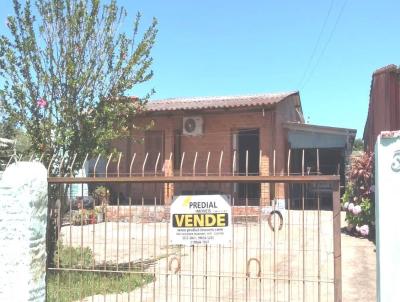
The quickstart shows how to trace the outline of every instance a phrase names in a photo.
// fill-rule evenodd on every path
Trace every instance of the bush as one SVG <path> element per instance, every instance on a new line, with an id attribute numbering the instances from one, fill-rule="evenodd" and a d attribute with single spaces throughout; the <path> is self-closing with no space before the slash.
<path id="1" fill-rule="evenodd" d="M 96 201 L 96 205 L 102 205 L 102 206 L 109 203 L 108 200 L 110 196 L 110 193 L 108 189 L 104 186 L 97 186 L 93 193 L 93 196 Z"/>
<path id="2" fill-rule="evenodd" d="M 72 225 L 81 225 L 92 224 L 97 223 L 97 218 L 96 216 L 99 210 L 95 209 L 88 210 L 84 209 L 80 210 L 75 210 L 71 212 L 71 216 L 70 218 L 68 213 L 66 216 L 67 218 Z"/>
<path id="3" fill-rule="evenodd" d="M 57 249 L 55 253 L 55 264 L 61 268 L 74 268 L 78 269 L 82 268 L 84 269 L 88 269 L 92 267 L 94 262 L 94 257 L 93 253 L 91 249 L 87 247 L 83 248 L 77 248 L 69 246 L 65 246 L 59 243 Z"/>
<path id="4" fill-rule="evenodd" d="M 369 236 L 373 237 L 375 226 L 375 207 L 373 179 L 374 171 L 373 172 L 374 162 L 372 153 L 363 153 L 362 155 L 353 159 L 351 164 L 351 168 L 348 177 L 348 181 L 345 193 L 342 198 L 342 205 L 346 212 L 346 220 L 348 223 L 348 231 L 365 237 Z"/>

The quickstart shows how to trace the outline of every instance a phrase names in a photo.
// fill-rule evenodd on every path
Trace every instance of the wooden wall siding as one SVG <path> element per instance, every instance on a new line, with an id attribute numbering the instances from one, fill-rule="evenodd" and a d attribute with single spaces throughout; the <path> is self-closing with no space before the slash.
<path id="1" fill-rule="evenodd" d="M 390 65 L 374 72 L 372 79 L 368 114 L 363 136 L 364 140 L 365 150 L 374 151 L 374 147 L 377 137 L 381 131 L 394 130 L 400 130 L 400 94 L 399 69 L 394 65 Z"/>

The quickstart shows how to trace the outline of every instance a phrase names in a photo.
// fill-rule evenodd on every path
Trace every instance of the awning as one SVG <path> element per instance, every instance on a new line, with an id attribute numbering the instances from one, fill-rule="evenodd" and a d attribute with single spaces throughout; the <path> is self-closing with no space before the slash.
<path id="1" fill-rule="evenodd" d="M 340 128 L 323 126 L 307 124 L 287 122 L 283 126 L 288 129 L 288 141 L 290 145 L 290 148 L 296 149 L 321 148 L 343 148 L 351 150 L 356 134 L 356 130 L 354 129 Z"/>

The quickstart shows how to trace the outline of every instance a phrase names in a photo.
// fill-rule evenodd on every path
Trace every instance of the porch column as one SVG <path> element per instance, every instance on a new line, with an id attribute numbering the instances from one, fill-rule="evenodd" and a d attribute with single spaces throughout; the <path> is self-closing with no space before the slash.
<path id="1" fill-rule="evenodd" d="M 173 176 L 173 155 L 170 161 L 170 156 L 173 151 L 174 143 L 174 134 L 173 127 L 168 127 L 165 131 L 165 138 L 164 165 L 164 175 L 167 176 Z M 166 205 L 170 205 L 172 198 L 174 194 L 174 184 L 170 183 L 165 183 L 164 186 L 164 204 Z"/>
<path id="2" fill-rule="evenodd" d="M 272 140 L 271 127 L 271 120 L 269 114 L 268 114 L 265 120 L 265 124 L 260 129 L 260 148 L 262 151 L 262 155 L 260 159 L 260 166 L 259 168 L 261 176 L 265 176 L 270 175 L 270 151 L 272 150 L 271 145 Z M 260 199 L 260 206 L 266 206 L 270 204 L 270 183 L 261 183 L 260 190 L 261 190 Z"/>
<path id="3" fill-rule="evenodd" d="M 270 184 L 268 183 L 261 183 L 261 195 L 260 206 L 266 206 L 270 204 Z M 261 176 L 265 176 L 269 175 L 269 158 L 267 154 L 262 154 L 260 161 L 261 161 L 260 166 L 260 174 Z"/>

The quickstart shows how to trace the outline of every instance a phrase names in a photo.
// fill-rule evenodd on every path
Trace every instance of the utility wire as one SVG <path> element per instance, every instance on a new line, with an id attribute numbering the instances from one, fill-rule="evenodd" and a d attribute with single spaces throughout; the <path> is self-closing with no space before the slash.
<path id="1" fill-rule="evenodd" d="M 322 26 L 315 44 L 312 52 L 310 56 L 307 64 L 303 74 L 300 81 L 299 80 L 299 85 L 300 87 L 303 83 L 307 75 L 310 68 L 315 55 L 321 41 L 322 36 L 324 32 L 333 7 L 334 0 L 331 0 L 329 8 L 327 14 L 325 18 Z"/>
<path id="2" fill-rule="evenodd" d="M 318 58 L 316 63 L 310 73 L 309 76 L 301 87 L 302 90 L 307 84 L 312 77 L 321 60 L 321 59 L 325 53 L 326 50 L 331 40 L 338 25 L 345 8 L 348 2 L 348 0 L 345 0 L 342 5 L 339 13 L 333 28 L 326 43 L 321 52 Z"/>

